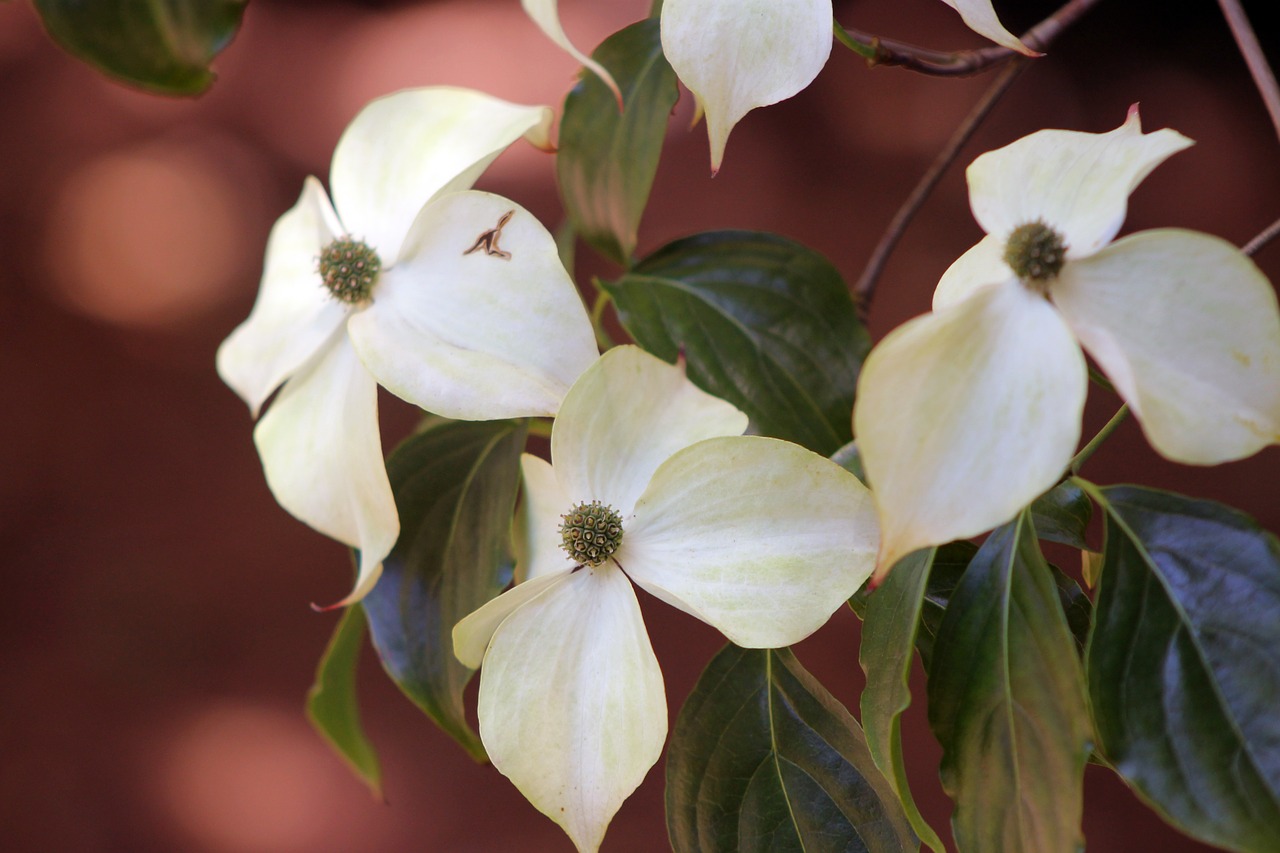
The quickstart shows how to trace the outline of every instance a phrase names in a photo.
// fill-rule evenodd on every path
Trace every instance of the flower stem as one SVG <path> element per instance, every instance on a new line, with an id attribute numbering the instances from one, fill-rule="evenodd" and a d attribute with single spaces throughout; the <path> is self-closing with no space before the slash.
<path id="1" fill-rule="evenodd" d="M 1239 50 L 1246 63 L 1269 114 L 1278 137 L 1280 135 L 1280 87 L 1255 34 L 1253 29 L 1238 0 L 1219 0 L 1219 4 L 1230 28 Z"/>
<path id="2" fill-rule="evenodd" d="M 865 33 L 855 29 L 847 29 L 837 24 L 835 34 L 838 41 L 864 58 L 872 65 L 895 65 L 933 76 L 959 76 L 975 74 L 1008 60 L 1017 54 L 1008 48 L 993 46 L 984 48 L 946 52 L 933 50 Z M 1020 38 L 1023 43 L 1034 50 L 1043 51 L 1057 36 L 1097 2 L 1097 0 L 1069 0 L 1052 15 L 1039 23 Z"/>
<path id="3" fill-rule="evenodd" d="M 1070 461 L 1069 470 L 1072 475 L 1078 474 L 1080 469 L 1101 445 L 1111 434 L 1129 416 L 1129 408 L 1125 403 L 1075 457 Z"/>
<path id="4" fill-rule="evenodd" d="M 603 318 L 604 313 L 612 298 L 599 283 L 598 279 L 592 278 L 596 293 L 590 316 L 590 320 L 596 335 L 597 342 L 601 350 L 607 350 L 613 347 L 615 343 L 612 337 L 604 325 Z"/>
<path id="5" fill-rule="evenodd" d="M 1278 219 L 1270 225 L 1246 244 L 1241 250 L 1244 255 L 1251 256 L 1260 250 L 1278 236 L 1280 236 L 1280 219 Z"/>
<path id="6" fill-rule="evenodd" d="M 1005 66 L 927 170 L 893 218 L 872 254 L 862 275 L 853 288 L 853 294 L 861 320 L 865 322 L 877 284 L 889 257 L 913 218 L 942 177 L 994 106 L 1027 64 L 1023 57 L 1016 57 Z"/>

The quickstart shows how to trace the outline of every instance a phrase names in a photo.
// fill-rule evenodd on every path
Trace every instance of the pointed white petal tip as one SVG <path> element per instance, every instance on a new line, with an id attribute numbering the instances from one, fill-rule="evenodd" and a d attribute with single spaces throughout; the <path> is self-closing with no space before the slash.
<path id="1" fill-rule="evenodd" d="M 574 45 L 565 32 L 559 18 L 557 0 L 522 0 L 522 6 L 528 16 L 551 41 L 597 76 L 612 91 L 620 113 L 623 109 L 623 98 L 619 87 L 609 71 L 582 52 Z"/>
<path id="2" fill-rule="evenodd" d="M 1028 46 L 1004 27 L 999 20 L 990 0 L 942 0 L 957 11 L 966 25 L 972 30 L 998 44 L 1029 57 L 1041 57 L 1042 53 Z"/>

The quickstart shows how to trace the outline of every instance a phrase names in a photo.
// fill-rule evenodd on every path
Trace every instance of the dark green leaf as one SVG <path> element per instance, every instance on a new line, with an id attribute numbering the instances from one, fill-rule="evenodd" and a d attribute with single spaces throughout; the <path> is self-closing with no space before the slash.
<path id="1" fill-rule="evenodd" d="M 1052 563 L 1048 565 L 1070 631 L 1078 651 L 1083 654 L 1092 624 L 1093 614 L 1093 604 L 1077 582 Z"/>
<path id="2" fill-rule="evenodd" d="M 1071 481 L 1060 484 L 1036 500 L 1030 507 L 1037 534 L 1042 539 L 1063 544 L 1082 550 L 1089 550 L 1085 535 L 1092 516 L 1092 502 L 1080 487 Z"/>
<path id="3" fill-rule="evenodd" d="M 931 548 L 912 553 L 898 563 L 867 602 L 859 659 L 868 680 L 861 696 L 861 717 L 871 755 L 900 799 L 912 827 L 923 842 L 938 853 L 946 853 L 941 840 L 920 813 L 910 792 L 902 751 L 900 717 L 910 704 L 911 698 L 908 682 L 924 596 L 936 550 Z"/>
<path id="4" fill-rule="evenodd" d="M 977 546 L 967 541 L 957 541 L 938 548 L 930 570 L 920 620 L 920 628 L 915 641 L 926 671 L 931 671 L 934 646 L 949 602 L 967 567 L 978 551 Z"/>
<path id="5" fill-rule="evenodd" d="M 109 75 L 143 88 L 166 94 L 191 95 L 205 91 L 215 79 L 209 62 L 230 43 L 239 25 L 247 0 L 35 0 L 35 4 L 51 37 L 67 51 Z"/>
<path id="6" fill-rule="evenodd" d="M 581 236 L 598 251 L 620 264 L 628 265 L 636 244 L 637 231 L 655 175 L 669 116 L 678 96 L 676 78 L 662 52 L 656 18 L 634 24 L 604 41 L 592 56 L 612 74 L 622 93 L 626 109 L 620 114 L 613 93 L 595 74 L 585 73 L 566 98 L 559 139 L 557 174 L 565 209 Z"/>
<path id="7" fill-rule="evenodd" d="M 1280 543 L 1251 519 L 1225 506 L 1153 490 L 1125 486 L 1102 489 L 1095 494 L 1108 517 L 1104 563 L 1098 593 L 1096 624 L 1087 652 L 1089 683 L 1101 750 L 1120 774 L 1182 831 L 1213 844 L 1245 852 L 1280 851 Z"/>
<path id="8" fill-rule="evenodd" d="M 318 666 L 314 683 L 308 692 L 306 710 L 312 724 L 377 797 L 382 798 L 380 762 L 361 725 L 355 691 L 356 669 L 365 634 L 366 622 L 364 611 L 358 607 L 348 607 L 344 613 Z"/>
<path id="9" fill-rule="evenodd" d="M 1081 830 L 1083 768 L 1092 745 L 1082 671 L 1048 567 L 1041 556 L 1028 512 L 992 533 L 972 560 L 951 597 L 936 639 L 928 691 L 930 724 L 944 752 L 940 768 L 943 787 L 957 804 L 951 822 L 959 851 L 1076 851 L 1084 845 Z"/>
<path id="10" fill-rule="evenodd" d="M 855 476 L 865 485 L 866 481 L 865 471 L 859 449 L 855 440 L 847 443 L 835 451 L 830 458 Z"/>
<path id="11" fill-rule="evenodd" d="M 759 433 L 789 440 L 828 456 L 852 439 L 851 415 L 858 372 L 871 343 L 838 272 L 823 256 L 780 236 L 753 232 L 711 232 L 675 241 L 644 260 L 619 280 L 604 285 L 614 298 L 622 325 L 643 348 L 671 362 L 683 351 L 692 381 L 746 411 Z"/>
<path id="12" fill-rule="evenodd" d="M 669 835 L 675 853 L 764 853 L 917 850 L 917 844 L 893 791 L 875 767 L 856 721 L 798 662 L 788 650 L 746 650 L 729 645 L 710 662 L 679 715 L 668 747 L 666 803 Z"/>
<path id="13" fill-rule="evenodd" d="M 461 693 L 474 672 L 457 661 L 452 650 L 451 630 L 459 620 L 498 594 L 511 581 L 512 565 L 507 545 L 519 479 L 519 456 L 525 442 L 525 423 L 501 422 L 444 422 L 408 439 L 388 459 L 387 466 L 401 521 L 401 534 L 393 551 L 384 562 L 381 580 L 364 600 L 375 646 L 387 672 L 402 690 L 438 724 L 479 760 L 485 757 L 484 747 L 465 719 Z"/>

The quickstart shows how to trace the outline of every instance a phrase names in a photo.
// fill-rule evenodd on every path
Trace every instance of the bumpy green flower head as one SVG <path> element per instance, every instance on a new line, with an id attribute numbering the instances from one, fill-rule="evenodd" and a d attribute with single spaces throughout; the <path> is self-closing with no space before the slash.
<path id="1" fill-rule="evenodd" d="M 373 249 L 363 241 L 345 235 L 330 242 L 321 249 L 318 270 L 326 288 L 335 299 L 350 305 L 363 304 L 369 300 L 373 286 L 381 269 L 381 260 Z"/>
<path id="2" fill-rule="evenodd" d="M 597 500 L 590 503 L 578 503 L 567 513 L 561 516 L 563 520 L 559 530 L 562 536 L 562 546 L 572 559 L 582 564 L 594 567 L 600 565 L 615 553 L 621 545 L 623 532 L 620 514 L 610 506 Z"/>
<path id="3" fill-rule="evenodd" d="M 1019 278 L 1027 283 L 1045 283 L 1057 277 L 1064 265 L 1066 246 L 1062 236 L 1042 221 L 1036 221 L 1018 227 L 1010 234 L 1003 257 Z"/>

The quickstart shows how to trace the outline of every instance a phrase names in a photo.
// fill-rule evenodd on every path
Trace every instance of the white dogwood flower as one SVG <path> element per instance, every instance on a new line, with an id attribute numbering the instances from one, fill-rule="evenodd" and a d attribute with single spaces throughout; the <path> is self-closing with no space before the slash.
<path id="1" fill-rule="evenodd" d="M 856 478 L 825 458 L 783 440 L 739 435 L 748 425 L 744 413 L 692 386 L 682 370 L 628 345 L 609 351 L 573 385 L 555 422 L 551 440 L 552 465 L 532 455 L 523 456 L 524 485 L 522 582 L 462 620 L 454 629 L 455 653 L 465 665 L 481 668 L 478 711 L 481 736 L 494 765 L 539 809 L 561 825 L 581 851 L 596 851 L 612 816 L 660 756 L 668 725 L 663 683 L 631 583 L 717 628 L 741 647 L 780 647 L 795 643 L 821 626 L 865 582 L 873 567 L 878 535 L 870 495 Z"/>
<path id="2" fill-rule="evenodd" d="M 336 147 L 331 170 L 332 206 L 316 178 L 307 178 L 299 202 L 276 222 L 269 238 L 259 296 L 249 317 L 219 348 L 218 374 L 249 404 L 255 416 L 278 387 L 280 391 L 253 433 L 270 488 L 281 506 L 307 524 L 361 552 L 355 589 L 339 605 L 357 601 L 371 589 L 399 533 L 399 522 L 383 460 L 377 417 L 376 384 L 429 411 L 451 418 L 482 419 L 555 414 L 571 383 L 598 356 L 592 329 L 573 284 L 560 263 L 553 239 L 529 212 L 499 196 L 467 190 L 494 158 L 521 136 L 547 147 L 551 114 L 547 108 L 514 105 L 464 88 L 430 88 L 404 91 L 373 101 L 351 122 Z"/>
<path id="3" fill-rule="evenodd" d="M 1193 143 L 1171 129 L 1142 134 L 1136 106 L 1120 128 L 1101 134 L 1046 129 L 979 157 L 967 170 L 973 214 L 988 235 L 947 269 L 934 294 L 934 311 L 897 328 L 872 351 L 860 374 L 854 428 L 883 529 L 877 577 L 914 549 L 975 535 L 1005 522 L 1062 476 L 1079 442 L 1088 374 L 1081 347 L 1095 360 L 1133 411 L 1153 448 L 1172 461 L 1204 465 L 1242 458 L 1280 439 L 1280 313 L 1273 287 L 1247 256 L 1220 238 L 1182 229 L 1149 230 L 1112 241 L 1124 221 L 1129 193 L 1163 160 Z"/>
<path id="4" fill-rule="evenodd" d="M 790 98 L 807 87 L 824 67 L 831 51 L 833 36 L 832 0 L 664 0 L 660 16 L 663 51 L 678 77 L 694 95 L 707 120 L 713 174 L 719 170 L 727 140 L 734 126 L 751 110 Z M 1001 25 L 989 0 L 942 0 L 958 12 L 968 27 L 993 41 L 1027 55 L 1037 55 Z M 617 95 L 619 89 L 609 73 L 573 46 L 559 22 L 558 0 L 521 0 L 524 10 L 549 38 L 601 77 Z"/>

